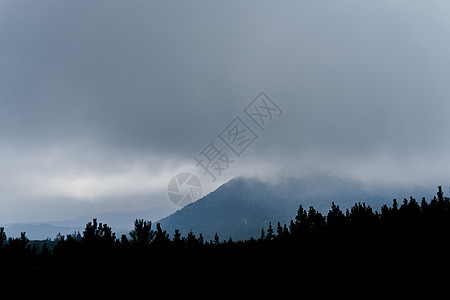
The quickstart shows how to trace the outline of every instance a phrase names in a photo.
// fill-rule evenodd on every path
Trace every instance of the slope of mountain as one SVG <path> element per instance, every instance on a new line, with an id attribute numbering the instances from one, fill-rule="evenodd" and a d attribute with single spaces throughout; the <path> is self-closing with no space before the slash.
<path id="1" fill-rule="evenodd" d="M 326 215 L 333 201 L 340 206 L 343 211 L 358 202 L 364 202 L 377 210 L 384 204 L 392 204 L 392 198 L 402 199 L 413 196 L 419 199 L 423 196 L 428 198 L 434 196 L 435 187 L 425 188 L 412 188 L 396 186 L 376 186 L 369 187 L 358 181 L 327 176 L 316 176 L 300 180 L 296 179 L 288 179 L 276 184 L 265 183 L 255 179 L 236 178 L 219 187 L 213 192 L 167 217 L 160 220 L 161 227 L 173 236 L 175 229 L 179 229 L 183 237 L 190 231 L 197 235 L 201 233 L 206 240 L 212 240 L 216 232 L 222 241 L 231 237 L 235 240 L 247 239 L 251 237 L 259 237 L 262 227 L 267 228 L 270 221 L 275 231 L 277 223 L 287 224 L 295 217 L 298 207 L 301 203 L 305 208 L 312 206 Z"/>
<path id="2" fill-rule="evenodd" d="M 88 215 L 69 220 L 54 222 L 14 223 L 0 225 L 4 227 L 8 237 L 19 237 L 21 232 L 26 232 L 26 236 L 32 240 L 54 239 L 58 233 L 65 235 L 80 231 L 81 235 L 86 223 L 95 218 L 100 222 L 108 224 L 116 234 L 117 238 L 133 229 L 133 223 L 135 219 L 143 219 L 161 223 L 162 228 L 173 237 L 174 230 L 178 228 L 184 237 L 191 230 L 197 235 L 201 232 L 206 240 L 211 240 L 217 232 L 221 240 L 231 237 L 235 240 L 247 239 L 251 237 L 259 237 L 262 227 L 267 228 L 270 221 L 275 231 L 278 220 L 281 224 L 287 224 L 295 217 L 298 206 L 302 204 L 305 208 L 312 206 L 324 214 L 328 212 L 332 201 L 338 204 L 343 211 L 358 202 L 365 202 L 377 210 L 384 204 L 391 204 L 394 198 L 401 199 L 413 196 L 420 200 L 423 196 L 430 200 L 435 194 L 436 186 L 424 188 L 401 186 L 375 186 L 369 187 L 358 181 L 330 176 L 314 176 L 300 179 L 287 179 L 276 184 L 271 184 L 254 179 L 236 178 L 231 180 L 197 201 L 168 216 L 174 207 L 156 207 L 152 209 L 132 212 L 108 212 L 96 215 Z"/>

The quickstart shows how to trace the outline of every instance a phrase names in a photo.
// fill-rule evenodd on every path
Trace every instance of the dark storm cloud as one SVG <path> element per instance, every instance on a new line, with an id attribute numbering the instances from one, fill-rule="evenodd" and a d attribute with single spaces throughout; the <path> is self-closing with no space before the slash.
<path id="1" fill-rule="evenodd" d="M 17 199 L 55 197 L 98 198 L 122 192 L 123 196 L 139 193 L 164 192 L 168 179 L 186 166 L 193 166 L 193 157 L 231 121 L 262 90 L 268 93 L 286 112 L 236 163 L 226 176 L 245 175 L 277 176 L 322 171 L 331 171 L 372 180 L 421 180 L 432 175 L 438 180 L 448 180 L 447 164 L 450 145 L 448 134 L 450 56 L 449 5 L 442 2 L 384 1 L 258 1 L 252 2 L 230 1 L 215 3 L 207 1 L 171 2 L 161 1 L 2 1 L 0 8 L 0 172 L 7 180 L 1 184 L 4 199 Z M 20 187 L 23 183 L 31 187 L 27 193 Z M 10 204 L 11 212 L 22 206 Z M 145 186 L 146 176 L 151 186 Z"/>
<path id="2" fill-rule="evenodd" d="M 124 2 L 104 3 L 77 2 L 62 4 L 56 2 L 30 3 L 21 9 L 14 7 L 15 15 L 3 20 L 7 28 L 3 53 L 3 72 L 7 78 L 1 97 L 7 106 L 2 117 L 5 134 L 42 138 L 92 135 L 97 138 L 122 145 L 149 146 L 165 151 L 175 151 L 181 148 L 188 148 L 212 122 L 219 121 L 224 112 L 232 110 L 233 99 L 237 98 L 233 91 L 234 87 L 230 82 L 226 64 L 230 57 L 228 44 L 232 37 L 231 32 L 238 30 L 237 25 L 223 23 L 215 19 L 221 12 L 215 9 L 212 16 L 196 12 L 186 4 L 172 7 L 160 4 L 144 3 L 132 5 Z M 223 84 L 228 87 L 217 89 Z M 216 30 L 207 27 L 212 25 Z"/>

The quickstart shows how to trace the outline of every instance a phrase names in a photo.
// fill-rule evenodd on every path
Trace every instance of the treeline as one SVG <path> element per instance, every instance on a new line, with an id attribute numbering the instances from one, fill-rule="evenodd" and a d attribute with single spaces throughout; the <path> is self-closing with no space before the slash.
<path id="1" fill-rule="evenodd" d="M 344 212 L 333 202 L 328 213 L 324 215 L 311 206 L 307 209 L 300 205 L 294 220 L 291 220 L 290 224 L 273 224 L 269 222 L 267 227 L 262 229 L 259 238 L 236 242 L 230 237 L 221 241 L 217 233 L 213 240 L 205 240 L 201 233 L 197 236 L 191 231 L 185 237 L 176 229 L 171 239 L 158 222 L 155 229 L 152 222 L 140 219 L 134 221 L 134 230 L 127 235 L 122 235 L 119 239 L 107 224 L 98 223 L 96 219 L 86 225 L 82 235 L 78 232 L 64 236 L 59 234 L 55 240 L 54 253 L 75 252 L 85 249 L 92 251 L 96 249 L 106 250 L 111 248 L 132 249 L 138 248 L 149 249 L 155 248 L 192 249 L 200 247 L 211 247 L 236 245 L 241 246 L 259 244 L 274 240 L 295 240 L 316 233 L 360 233 L 366 235 L 381 231 L 386 234 L 407 234 L 423 232 L 430 234 L 436 234 L 450 230 L 450 199 L 444 196 L 440 185 L 436 196 L 429 202 L 423 197 L 419 203 L 415 198 L 404 199 L 400 206 L 395 198 L 391 206 L 383 205 L 380 212 L 373 210 L 370 205 L 358 202 Z M 7 238 L 3 227 L 0 227 L 0 248 L 3 254 L 11 254 L 48 255 L 52 252 L 47 247 L 46 243 L 51 241 L 41 241 L 39 252 L 36 244 L 30 245 L 24 231 L 19 238 Z"/>
<path id="2" fill-rule="evenodd" d="M 158 224 L 154 227 L 150 221 L 136 220 L 132 231 L 127 235 L 117 237 L 107 224 L 100 223 L 95 219 L 87 224 L 82 234 L 59 236 L 52 250 L 48 248 L 45 241 L 39 249 L 28 240 L 24 232 L 19 238 L 7 238 L 4 229 L 0 227 L 0 258 L 3 269 L 18 274 L 46 274 L 86 272 L 94 267 L 109 274 L 128 274 L 137 270 L 150 270 L 162 276 L 171 277 L 173 272 L 181 276 L 194 277 L 209 282 L 214 277 L 219 278 L 228 272 L 233 272 L 235 279 L 245 280 L 245 276 L 267 276 L 265 280 L 278 281 L 282 275 L 294 270 L 295 276 L 284 278 L 310 284 L 320 283 L 335 284 L 355 282 L 361 285 L 374 285 L 385 284 L 390 281 L 406 283 L 413 276 L 419 276 L 426 281 L 426 276 L 433 276 L 434 281 L 445 278 L 433 272 L 442 268 L 448 268 L 450 264 L 448 257 L 450 230 L 450 199 L 444 196 L 440 186 L 436 196 L 428 203 L 424 197 L 419 203 L 415 198 L 404 199 L 400 206 L 394 198 L 392 206 L 384 205 L 379 212 L 364 203 L 358 203 L 343 212 L 334 202 L 326 216 L 312 207 L 306 208 L 300 206 L 294 219 L 289 224 L 271 223 L 261 230 L 261 236 L 244 241 L 234 241 L 230 238 L 221 240 L 217 233 L 213 240 L 205 240 L 201 233 L 197 235 L 190 231 L 185 237 L 176 229 L 172 237 Z"/>

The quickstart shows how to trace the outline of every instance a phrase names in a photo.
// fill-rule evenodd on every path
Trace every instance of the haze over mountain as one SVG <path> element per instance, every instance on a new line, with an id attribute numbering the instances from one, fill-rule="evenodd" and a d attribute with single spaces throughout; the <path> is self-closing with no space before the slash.
<path id="1" fill-rule="evenodd" d="M 139 211 L 164 206 L 173 211 L 177 209 L 167 198 L 167 185 L 174 176 L 183 172 L 194 174 L 201 180 L 203 193 L 211 192 L 223 183 L 237 176 L 258 176 L 267 179 L 328 172 L 370 182 L 417 184 L 450 181 L 450 139 L 448 133 L 448 118 L 450 114 L 450 1 L 358 1 L 270 1 L 260 0 L 194 1 L 90 0 L 62 1 L 55 0 L 23 1 L 0 1 L 0 224 L 41 220 L 60 220 L 115 211 Z M 213 184 L 193 159 L 236 118 L 240 117 L 259 137 L 238 156 L 223 143 L 215 145 L 225 151 L 233 162 Z M 244 110 L 262 90 L 285 112 L 264 129 L 245 116 Z"/>
<path id="2" fill-rule="evenodd" d="M 94 215 L 87 215 L 72 219 L 53 222 L 39 222 L 3 224 L 8 236 L 19 237 L 21 232 L 26 232 L 29 239 L 54 239 L 58 233 L 64 235 L 76 232 L 83 232 L 85 224 L 97 218 L 99 222 L 105 223 L 112 227 L 118 238 L 123 234 L 128 234 L 133 228 L 134 219 L 143 219 L 161 223 L 162 228 L 173 237 L 174 230 L 178 228 L 184 237 L 191 230 L 197 235 L 201 233 L 206 239 L 211 240 L 217 232 L 221 240 L 231 237 L 235 240 L 247 239 L 251 237 L 258 237 L 262 227 L 267 228 L 270 221 L 275 229 L 277 222 L 289 225 L 290 220 L 294 218 L 300 203 L 305 208 L 311 206 L 326 214 L 332 202 L 340 206 L 343 211 L 358 202 L 363 202 L 378 210 L 382 204 L 390 204 L 395 197 L 400 200 L 413 196 L 419 199 L 423 196 L 430 200 L 435 194 L 435 186 L 424 187 L 399 185 L 368 185 L 361 181 L 328 175 L 318 175 L 302 178 L 287 178 L 276 183 L 271 183 L 254 178 L 237 177 L 231 180 L 197 201 L 171 214 L 171 210 L 163 208 L 131 212 L 111 212 Z"/>
<path id="3" fill-rule="evenodd" d="M 54 239 L 59 234 L 63 235 L 72 234 L 79 231 L 82 234 L 86 224 L 92 221 L 93 218 L 97 218 L 100 222 L 105 223 L 111 226 L 117 237 L 120 238 L 121 234 L 128 234 L 133 228 L 133 221 L 136 219 L 145 219 L 153 222 L 170 213 L 172 210 L 165 207 L 156 207 L 156 208 L 145 210 L 129 212 L 121 212 L 117 211 L 113 212 L 107 212 L 99 214 L 86 215 L 71 219 L 56 221 L 47 221 L 20 223 L 16 223 L 0 224 L 0 226 L 5 227 L 6 234 L 10 237 L 19 237 L 21 232 L 26 232 L 27 237 L 32 240 Z"/>
<path id="4" fill-rule="evenodd" d="M 450 236 L 450 199 L 440 195 L 439 201 L 419 202 L 422 195 L 430 201 L 440 184 L 446 196 L 450 182 L 450 1 L 378 0 L 369 1 L 177 0 L 0 0 L 0 266 L 5 276 L 23 286 L 18 297 L 27 291 L 36 296 L 37 289 L 64 296 L 69 289 L 87 296 L 84 288 L 72 288 L 74 282 L 93 283 L 102 293 L 124 291 L 129 294 L 150 283 L 162 290 L 200 293 L 210 286 L 215 291 L 257 289 L 248 279 L 262 284 L 261 293 L 271 289 L 280 295 L 289 285 L 295 292 L 314 289 L 308 283 L 313 280 L 320 292 L 347 289 L 355 294 L 360 285 L 375 291 L 396 286 L 407 292 L 399 274 L 414 292 L 418 286 L 435 289 L 437 274 L 450 269 L 446 237 Z M 309 212 L 288 230 L 278 230 L 294 218 L 300 204 Z M 412 196 L 418 200 L 383 208 L 383 214 L 373 214 L 381 205 Z M 221 241 L 258 238 L 247 242 L 204 243 L 217 235 Z M 271 224 L 278 235 L 260 233 Z M 333 202 L 341 208 L 326 216 Z M 449 275 L 440 278 L 444 287 L 448 287 Z M 73 232 L 82 234 L 81 239 L 72 239 Z M 29 241 L 55 238 L 59 234 L 57 241 Z"/>
<path id="5" fill-rule="evenodd" d="M 182 235 L 186 235 L 191 229 L 194 234 L 201 234 L 208 240 L 213 239 L 216 232 L 221 239 L 247 239 L 251 237 L 259 237 L 262 227 L 267 228 L 270 221 L 275 230 L 277 222 L 289 225 L 290 220 L 294 218 L 300 203 L 305 208 L 313 206 L 325 215 L 333 202 L 338 205 L 344 210 L 357 202 L 366 203 L 377 211 L 384 204 L 391 204 L 394 198 L 401 199 L 413 196 L 419 199 L 424 196 L 428 199 L 434 196 L 436 187 L 426 187 L 375 185 L 370 186 L 362 182 L 351 179 L 346 179 L 325 175 L 298 179 L 290 178 L 274 184 L 261 181 L 255 178 L 248 179 L 241 177 L 233 179 L 221 186 L 213 192 L 167 217 L 160 220 L 161 227 L 173 236 L 174 229 L 179 229 Z"/>

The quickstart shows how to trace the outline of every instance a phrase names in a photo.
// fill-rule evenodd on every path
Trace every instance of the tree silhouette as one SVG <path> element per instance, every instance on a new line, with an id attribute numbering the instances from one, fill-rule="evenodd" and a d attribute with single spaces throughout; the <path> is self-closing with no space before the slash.
<path id="1" fill-rule="evenodd" d="M 404 199 L 401 207 L 394 198 L 392 206 L 382 205 L 380 214 L 364 203 L 359 202 L 348 208 L 345 213 L 333 201 L 326 216 L 311 206 L 307 211 L 300 205 L 289 227 L 278 222 L 274 232 L 272 221 L 268 221 L 268 228 L 262 227 L 260 240 L 251 239 L 246 241 L 220 240 L 216 232 L 213 241 L 204 242 L 203 233 L 194 234 L 192 230 L 184 237 L 176 229 L 172 241 L 164 229 L 157 222 L 156 230 L 152 230 L 152 222 L 139 219 L 134 221 L 134 230 L 117 241 L 110 227 L 95 220 L 87 224 L 82 236 L 78 233 L 58 236 L 55 241 L 29 241 L 24 231 L 18 238 L 6 238 L 5 230 L 0 226 L 0 265 L 5 274 L 12 272 L 45 278 L 49 275 L 69 273 L 79 274 L 94 269 L 100 272 L 95 284 L 104 275 L 113 276 L 139 274 L 144 270 L 151 270 L 148 281 L 156 282 L 170 278 L 182 281 L 194 278 L 208 285 L 211 281 L 226 282 L 224 275 L 233 272 L 238 279 L 256 278 L 266 280 L 266 275 L 275 274 L 270 279 L 271 286 L 284 288 L 315 283 L 321 286 L 339 286 L 350 285 L 354 288 L 365 286 L 381 288 L 392 281 L 404 288 L 410 278 L 420 277 L 423 282 L 432 283 L 433 288 L 439 285 L 446 286 L 448 277 L 438 272 L 450 268 L 447 254 L 450 250 L 447 241 L 450 231 L 450 199 L 444 196 L 440 187 L 435 197 L 429 202 L 423 197 L 420 204 L 414 198 Z M 293 275 L 282 279 L 277 274 L 282 274 L 284 267 L 294 270 Z M 266 257 L 272 257 L 274 263 L 267 263 Z M 431 274 L 439 274 L 439 276 L 427 276 Z"/>
<path id="2" fill-rule="evenodd" d="M 125 248 L 128 248 L 130 243 L 129 242 L 128 238 L 127 238 L 126 234 L 122 234 L 121 237 L 120 241 L 120 245 Z"/>
<path id="3" fill-rule="evenodd" d="M 335 205 L 335 204 L 336 203 L 332 202 L 331 208 L 328 213 L 326 220 L 328 229 L 329 228 L 332 230 L 340 230 L 344 227 L 346 219 L 345 216 L 341 210 L 340 211 L 339 205 Z"/>
<path id="4" fill-rule="evenodd" d="M 283 228 L 281 226 L 280 222 L 277 222 L 277 236 L 281 238 L 283 235 Z"/>
<path id="5" fill-rule="evenodd" d="M 129 233 L 129 234 L 131 238 L 131 245 L 135 247 L 142 248 L 148 247 L 153 240 L 155 236 L 155 232 L 151 229 L 152 224 L 151 221 L 145 221 L 142 219 L 137 219 L 134 223 L 134 230 Z"/>
<path id="6" fill-rule="evenodd" d="M 153 243 L 158 247 L 167 247 L 170 243 L 169 235 L 164 231 L 161 229 L 160 223 L 157 223 L 156 226 L 156 231 L 154 234 L 155 239 L 154 237 Z"/>
<path id="7" fill-rule="evenodd" d="M 4 227 L 0 227 L 0 248 L 2 248 L 4 244 L 7 239 L 6 234 L 4 230 Z"/>
<path id="8" fill-rule="evenodd" d="M 220 243 L 219 237 L 217 231 L 214 236 L 214 245 L 219 245 Z"/>
<path id="9" fill-rule="evenodd" d="M 173 244 L 176 249 L 178 249 L 182 248 L 183 244 L 183 241 L 181 237 L 181 234 L 178 229 L 175 229 L 173 241 Z"/>
<path id="10" fill-rule="evenodd" d="M 266 236 L 265 237 L 265 232 L 264 227 L 262 227 L 260 235 L 260 240 L 265 240 Z"/>
<path id="11" fill-rule="evenodd" d="M 300 205 L 297 211 L 297 215 L 295 216 L 295 220 L 293 228 L 294 233 L 295 232 L 304 232 L 308 230 L 308 218 L 307 220 L 308 215 L 306 211 L 306 210 L 303 209 L 302 205 Z"/>
<path id="12" fill-rule="evenodd" d="M 26 254 L 29 249 L 27 246 L 29 242 L 29 240 L 26 236 L 26 232 L 21 232 L 20 238 L 8 238 L 8 250 L 15 254 L 21 255 Z"/>
<path id="13" fill-rule="evenodd" d="M 83 232 L 83 236 L 81 240 L 86 247 L 91 248 L 102 247 L 100 248 L 108 247 L 112 247 L 116 239 L 115 237 L 115 233 L 112 232 L 111 227 L 107 226 L 106 224 L 98 223 L 96 218 L 94 217 L 93 222 L 89 222 L 86 226 Z M 71 240 L 75 240 L 70 234 L 66 237 Z"/>
<path id="14" fill-rule="evenodd" d="M 311 206 L 310 205 L 307 217 L 307 228 L 310 230 L 315 231 L 319 231 L 324 229 L 326 224 L 326 222 L 325 218 L 320 212 L 316 210 Z"/>
<path id="15" fill-rule="evenodd" d="M 269 224 L 266 235 L 266 240 L 270 241 L 273 240 L 274 236 L 274 230 L 273 230 L 271 222 L 269 222 Z"/>
<path id="16" fill-rule="evenodd" d="M 374 228 L 377 220 L 377 216 L 374 213 L 370 205 L 368 206 L 364 203 L 358 203 L 351 207 L 350 213 L 348 217 L 349 223 L 351 224 L 352 228 L 358 231 L 370 230 Z"/>

